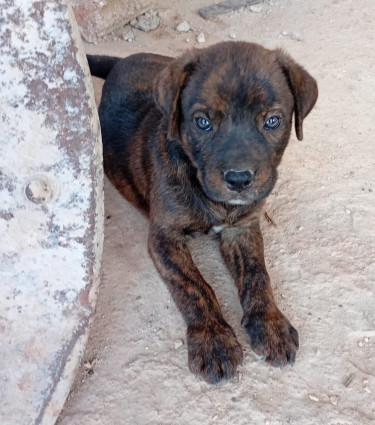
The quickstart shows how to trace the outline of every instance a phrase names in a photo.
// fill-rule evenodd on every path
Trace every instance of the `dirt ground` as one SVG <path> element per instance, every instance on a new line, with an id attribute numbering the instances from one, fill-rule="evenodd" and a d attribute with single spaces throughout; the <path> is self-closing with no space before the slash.
<path id="1" fill-rule="evenodd" d="M 235 288 L 221 260 L 213 235 L 195 238 L 192 242 L 193 255 L 203 274 L 215 290 L 227 321 L 231 324 L 244 348 L 245 358 L 234 381 L 211 386 L 196 378 L 188 370 L 184 323 L 147 253 L 146 243 L 148 227 L 147 220 L 129 204 L 106 182 L 106 227 L 101 289 L 86 354 L 73 391 L 58 421 L 58 425 L 142 425 L 197 424 L 201 425 L 282 424 L 362 425 L 375 424 L 375 143 L 373 132 L 375 105 L 375 61 L 374 38 L 375 1 L 371 0 L 272 0 L 263 3 L 260 13 L 243 10 L 205 22 L 196 12 L 199 8 L 213 2 L 208 0 L 167 0 L 157 7 L 162 23 L 157 30 L 147 33 L 135 29 L 136 40 L 132 44 L 115 37 L 97 45 L 86 45 L 88 52 L 123 56 L 144 51 L 176 56 L 189 47 L 203 47 L 235 36 L 237 40 L 255 41 L 269 48 L 283 47 L 319 81 L 318 104 L 304 122 L 304 141 L 298 142 L 294 134 L 281 164 L 279 182 L 267 201 L 267 211 L 277 225 L 263 222 L 267 266 L 272 279 L 275 296 L 279 306 L 299 332 L 300 346 L 295 366 L 276 370 L 255 357 L 249 347 L 244 330 L 240 327 L 241 311 Z M 187 33 L 178 33 L 174 28 L 186 19 L 193 29 Z M 197 37 L 203 31 L 206 43 L 197 43 Z M 100 84 L 95 81 L 96 93 L 100 97 Z"/>

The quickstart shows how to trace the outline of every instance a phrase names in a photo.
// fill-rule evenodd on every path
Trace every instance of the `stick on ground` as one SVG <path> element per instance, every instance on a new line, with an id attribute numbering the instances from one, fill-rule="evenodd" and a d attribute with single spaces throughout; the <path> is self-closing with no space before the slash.
<path id="1" fill-rule="evenodd" d="M 229 0 L 202 8 L 199 10 L 199 14 L 205 19 L 209 19 L 216 16 L 234 11 L 239 9 L 242 7 L 253 5 L 257 4 L 262 2 L 259 0 Z"/>

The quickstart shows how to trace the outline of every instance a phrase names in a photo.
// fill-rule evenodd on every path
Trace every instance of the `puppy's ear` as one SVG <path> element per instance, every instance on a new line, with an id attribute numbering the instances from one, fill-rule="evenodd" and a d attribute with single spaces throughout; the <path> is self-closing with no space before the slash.
<path id="1" fill-rule="evenodd" d="M 318 96 L 318 89 L 316 80 L 290 57 L 283 51 L 277 48 L 276 53 L 276 58 L 286 76 L 290 88 L 294 98 L 295 129 L 298 140 L 303 140 L 303 125 L 302 127 L 303 120 L 309 113 L 315 104 Z"/>
<path id="2" fill-rule="evenodd" d="M 170 62 L 160 73 L 155 79 L 154 84 L 154 97 L 158 107 L 169 120 L 168 138 L 175 139 L 179 137 L 179 127 L 181 115 L 180 97 L 189 77 L 194 71 L 198 62 L 198 51 L 191 50 L 182 56 Z"/>

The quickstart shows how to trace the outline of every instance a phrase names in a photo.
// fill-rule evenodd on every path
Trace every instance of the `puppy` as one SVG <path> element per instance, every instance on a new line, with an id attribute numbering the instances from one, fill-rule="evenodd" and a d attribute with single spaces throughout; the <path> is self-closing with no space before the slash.
<path id="1" fill-rule="evenodd" d="M 233 377 L 243 358 L 242 349 L 233 330 L 225 321 L 214 293 L 195 265 L 188 248 L 187 237 L 191 232 L 206 232 L 213 229 L 217 232 L 222 256 L 235 281 L 243 310 L 242 326 L 246 329 L 252 349 L 272 365 L 280 367 L 295 361 L 298 344 L 298 332 L 276 306 L 265 265 L 260 220 L 265 199 L 274 187 L 277 177 L 277 169 L 291 133 L 293 113 L 297 138 L 303 140 L 302 123 L 316 102 L 318 93 L 316 81 L 300 66 L 281 50 L 268 50 L 256 44 L 243 42 L 225 42 L 203 49 L 189 51 L 177 59 L 151 54 L 136 54 L 124 59 L 102 56 L 87 56 L 92 75 L 106 79 L 99 111 L 103 142 L 105 172 L 120 193 L 150 218 L 148 248 L 156 268 L 166 283 L 187 324 L 187 345 L 190 370 L 210 383 Z"/>

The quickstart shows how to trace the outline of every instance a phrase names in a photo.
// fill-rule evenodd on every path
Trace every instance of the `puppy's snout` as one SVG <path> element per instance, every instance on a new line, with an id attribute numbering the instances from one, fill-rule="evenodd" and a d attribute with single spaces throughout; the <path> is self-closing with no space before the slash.
<path id="1" fill-rule="evenodd" d="M 240 171 L 229 170 L 224 173 L 224 179 L 228 188 L 234 191 L 241 192 L 247 189 L 251 185 L 253 178 L 253 174 L 250 170 Z"/>

